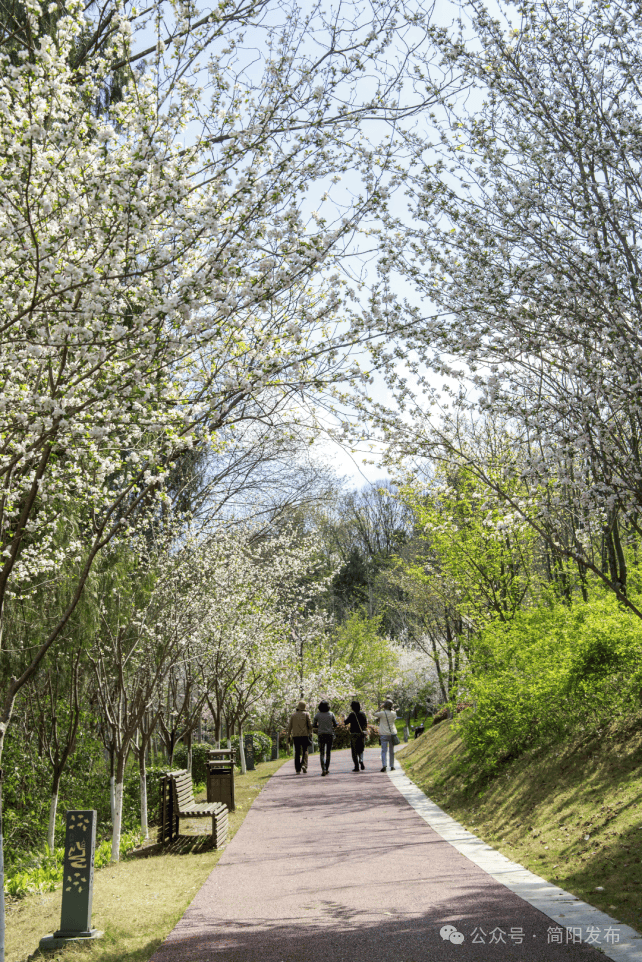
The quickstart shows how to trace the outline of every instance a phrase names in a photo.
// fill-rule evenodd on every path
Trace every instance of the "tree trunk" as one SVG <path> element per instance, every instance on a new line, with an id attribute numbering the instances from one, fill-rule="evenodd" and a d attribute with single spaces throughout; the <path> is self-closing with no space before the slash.
<path id="1" fill-rule="evenodd" d="M 408 708 L 405 714 L 404 735 L 404 742 L 408 743 L 410 728 L 411 708 Z"/>
<path id="2" fill-rule="evenodd" d="M 114 824 L 115 810 L 115 759 L 113 747 L 109 752 L 110 768 L 110 806 L 112 825 Z"/>
<path id="3" fill-rule="evenodd" d="M 55 772 L 52 785 L 49 820 L 47 838 L 47 844 L 50 852 L 53 852 L 55 844 L 55 829 L 59 792 L 60 772 Z"/>
<path id="4" fill-rule="evenodd" d="M 0 962 L 4 962 L 5 958 L 5 908 L 4 885 L 4 863 L 3 840 L 2 813 L 2 790 L 3 772 L 0 768 Z M 4 737 L 4 732 L 0 744 L 0 753 L 2 749 L 2 744 Z"/>
<path id="5" fill-rule="evenodd" d="M 148 818 L 147 797 L 146 769 L 145 758 L 145 748 L 140 749 L 139 758 L 140 799 L 141 832 L 145 840 L 149 838 Z"/>
<path id="6" fill-rule="evenodd" d="M 241 723 L 239 726 L 239 756 L 240 760 L 241 774 L 246 774 L 247 770 L 246 763 L 244 748 L 243 733 L 243 727 Z"/>
<path id="7" fill-rule="evenodd" d="M 124 771 L 126 756 L 126 752 L 120 752 L 117 760 L 115 780 L 114 803 L 111 861 L 115 863 L 119 861 L 122 818 L 123 792 Z"/>
<path id="8" fill-rule="evenodd" d="M 168 767 L 170 770 L 173 766 L 173 758 L 176 742 L 176 730 L 172 729 L 170 733 L 169 740 L 166 746 L 168 755 Z"/>
<path id="9" fill-rule="evenodd" d="M 186 738 L 187 740 L 186 746 L 187 750 L 187 770 L 191 777 L 192 771 L 192 731 L 190 730 L 187 734 Z"/>

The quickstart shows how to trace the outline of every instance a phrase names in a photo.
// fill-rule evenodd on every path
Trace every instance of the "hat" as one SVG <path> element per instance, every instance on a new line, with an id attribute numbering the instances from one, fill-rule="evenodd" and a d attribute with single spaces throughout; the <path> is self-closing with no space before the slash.
<path id="1" fill-rule="evenodd" d="M 297 709 L 298 711 L 305 710 L 306 708 L 306 702 L 302 700 L 297 704 Z"/>

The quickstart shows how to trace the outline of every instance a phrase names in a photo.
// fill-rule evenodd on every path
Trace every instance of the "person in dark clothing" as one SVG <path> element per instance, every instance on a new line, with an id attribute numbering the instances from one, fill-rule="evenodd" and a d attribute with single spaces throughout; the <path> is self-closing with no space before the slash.
<path id="1" fill-rule="evenodd" d="M 365 769 L 363 758 L 363 754 L 365 747 L 365 740 L 367 729 L 367 718 L 365 714 L 361 709 L 359 701 L 353 700 L 351 703 L 351 711 L 346 718 L 344 723 L 346 727 L 349 727 L 351 736 L 351 749 L 354 766 L 353 771 L 358 772 Z"/>
<path id="2" fill-rule="evenodd" d="M 327 775 L 329 768 L 332 743 L 334 738 L 334 730 L 337 726 L 337 721 L 333 713 L 329 709 L 328 701 L 322 700 L 319 705 L 317 713 L 315 714 L 314 723 L 315 728 L 318 732 L 319 747 L 322 775 Z"/>

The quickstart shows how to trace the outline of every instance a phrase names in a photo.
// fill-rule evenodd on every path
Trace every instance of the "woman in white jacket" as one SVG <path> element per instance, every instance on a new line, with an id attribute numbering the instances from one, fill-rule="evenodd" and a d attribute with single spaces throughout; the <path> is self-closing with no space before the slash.
<path id="1" fill-rule="evenodd" d="M 397 715 L 393 708 L 393 703 L 390 699 L 386 699 L 380 709 L 374 713 L 374 718 L 378 720 L 381 745 L 382 772 L 386 772 L 387 756 L 389 756 L 389 762 L 391 770 L 395 770 L 394 759 L 394 744 L 393 737 L 397 734 L 395 722 Z"/>

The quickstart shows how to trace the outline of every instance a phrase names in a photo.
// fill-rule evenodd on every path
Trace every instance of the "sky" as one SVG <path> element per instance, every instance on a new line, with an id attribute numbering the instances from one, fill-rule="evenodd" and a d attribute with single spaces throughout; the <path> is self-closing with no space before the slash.
<path id="1" fill-rule="evenodd" d="M 333 467 L 336 473 L 345 479 L 348 486 L 359 487 L 385 477 L 387 473 L 372 451 L 355 451 L 341 445 L 326 436 L 318 438 L 311 450 Z M 340 217 L 344 213 L 343 206 L 350 203 L 351 196 L 361 193 L 362 185 L 359 176 L 344 175 L 341 184 L 331 190 L 331 200 L 323 211 L 318 198 L 328 186 L 322 181 L 306 196 L 302 198 L 303 207 L 311 212 L 315 208 L 321 209 L 331 222 L 333 212 Z M 451 0 L 438 0 L 431 22 L 446 27 L 465 11 L 465 5 Z M 256 67 L 259 71 L 265 33 L 263 29 L 250 29 L 246 39 L 248 53 L 254 47 L 257 55 Z M 383 380 L 375 375 L 375 382 L 371 391 L 379 402 L 393 401 Z M 414 291 L 400 280 L 401 289 L 395 291 L 396 295 L 416 301 Z M 413 122 L 422 133 L 427 134 L 430 128 L 430 121 L 421 115 Z M 399 198 L 395 197 L 396 212 L 402 214 L 406 203 L 400 191 Z M 493 13 L 499 13 L 495 0 L 491 0 L 490 7 Z M 369 267 L 366 258 L 361 264 L 367 276 Z M 336 3 L 329 0 L 328 9 L 335 7 Z M 408 99 L 416 99 L 409 90 Z M 376 138 L 380 133 L 376 128 L 373 132 Z M 275 3 L 275 14 L 279 9 L 279 3 Z M 190 132 L 186 130 L 186 140 L 190 139 Z M 376 464 L 369 463 L 374 457 Z M 359 262 L 355 266 L 359 271 Z"/>
<path id="2" fill-rule="evenodd" d="M 324 438 L 314 442 L 313 449 L 318 457 L 330 465 L 339 477 L 343 478 L 347 487 L 357 489 L 369 484 L 373 484 L 389 476 L 385 468 L 381 466 L 379 459 L 375 458 L 375 464 L 368 464 L 365 460 L 374 460 L 371 453 L 367 459 L 363 452 L 353 451 L 348 447 L 341 445 L 329 438 Z"/>

